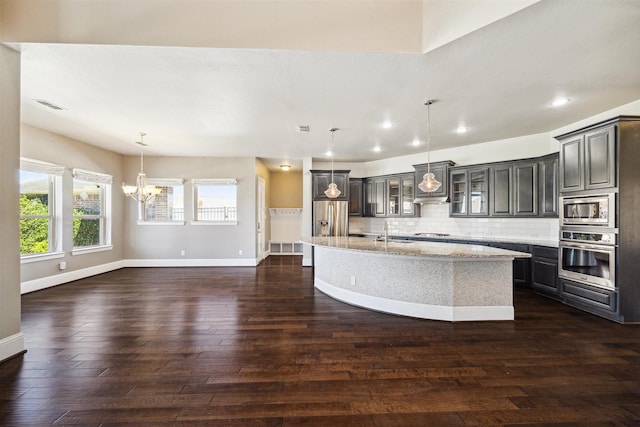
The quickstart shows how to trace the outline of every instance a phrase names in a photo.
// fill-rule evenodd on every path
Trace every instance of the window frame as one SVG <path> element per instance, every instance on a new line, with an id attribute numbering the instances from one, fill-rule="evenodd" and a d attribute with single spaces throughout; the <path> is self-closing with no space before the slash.
<path id="1" fill-rule="evenodd" d="M 192 225 L 238 225 L 238 180 L 235 178 L 216 178 L 214 179 L 192 179 L 192 191 L 193 201 L 192 205 L 193 209 L 192 216 Z M 199 201 L 198 197 L 199 191 L 199 187 L 215 187 L 218 186 L 233 186 L 235 189 L 235 216 L 233 219 L 217 220 L 205 220 L 199 218 L 199 207 L 198 209 Z"/>
<path id="2" fill-rule="evenodd" d="M 138 210 L 138 218 L 137 225 L 186 225 L 186 216 L 185 201 L 184 197 L 185 193 L 184 185 L 185 181 L 184 179 L 169 178 L 147 178 L 147 184 L 150 185 L 162 187 L 182 187 L 183 204 L 182 202 L 183 219 L 174 220 L 156 220 L 147 218 L 147 203 L 139 203 Z"/>
<path id="3" fill-rule="evenodd" d="M 72 196 L 75 192 L 75 186 L 76 180 L 88 183 L 95 184 L 101 191 L 100 215 L 76 215 L 73 213 L 74 207 L 74 202 L 72 202 L 72 221 L 76 219 L 98 219 L 100 228 L 99 235 L 100 241 L 98 245 L 86 246 L 75 246 L 74 238 L 72 238 L 72 255 L 77 255 L 113 249 L 112 242 L 111 228 L 112 208 L 111 198 L 112 190 L 112 175 L 75 168 L 73 169 Z"/>
<path id="4" fill-rule="evenodd" d="M 62 215 L 62 176 L 65 170 L 64 166 L 54 164 L 28 158 L 20 158 L 20 171 L 47 175 L 48 190 L 47 195 L 48 215 L 23 215 L 19 212 L 20 222 L 24 219 L 47 219 L 48 227 L 47 231 L 48 251 L 40 253 L 20 254 L 21 263 L 26 263 L 51 259 L 60 258 L 64 256 L 62 249 L 62 226 L 63 222 Z"/>

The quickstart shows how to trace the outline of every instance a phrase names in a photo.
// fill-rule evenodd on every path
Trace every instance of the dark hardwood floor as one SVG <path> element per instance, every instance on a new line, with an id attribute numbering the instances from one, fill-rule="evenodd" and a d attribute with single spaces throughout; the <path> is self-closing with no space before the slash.
<path id="1" fill-rule="evenodd" d="M 270 257 L 258 268 L 128 268 L 26 295 L 22 297 L 23 327 L 28 353 L 0 364 L 0 426 L 74 425 L 95 426 L 102 425 L 323 426 L 538 425 L 571 426 L 600 425 L 623 426 L 640 425 L 640 325 L 620 325 L 521 290 L 515 293 L 516 321 L 455 323 L 411 319 L 367 311 L 335 301 L 313 289 L 312 269 L 300 267 L 300 257 Z"/>

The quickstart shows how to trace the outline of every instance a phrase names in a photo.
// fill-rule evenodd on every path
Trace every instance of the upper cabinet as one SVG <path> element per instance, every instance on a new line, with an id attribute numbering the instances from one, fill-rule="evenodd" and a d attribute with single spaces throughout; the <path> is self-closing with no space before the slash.
<path id="1" fill-rule="evenodd" d="M 492 197 L 490 203 L 490 212 L 492 216 L 498 216 L 503 215 L 507 216 L 512 215 L 514 210 L 513 193 L 514 182 L 513 177 L 513 167 L 509 164 L 505 164 L 501 165 L 497 165 L 490 168 L 490 185 Z"/>
<path id="2" fill-rule="evenodd" d="M 349 216 L 364 216 L 364 208 L 363 204 L 364 200 L 363 195 L 363 180 L 360 178 L 349 178 Z"/>
<path id="3" fill-rule="evenodd" d="M 346 170 L 333 170 L 333 179 L 341 193 L 339 197 L 334 199 L 329 199 L 324 193 L 331 182 L 332 172 L 325 170 L 311 170 L 312 175 L 313 195 L 313 200 L 342 200 L 344 201 L 349 200 L 348 176 L 350 171 Z"/>
<path id="4" fill-rule="evenodd" d="M 538 212 L 540 216 L 545 216 L 558 217 L 559 187 L 558 180 L 559 170 L 559 155 L 556 153 L 540 159 L 538 170 L 539 170 L 539 179 L 538 194 L 539 208 Z"/>
<path id="5" fill-rule="evenodd" d="M 530 217 L 558 215 L 558 154 L 552 154 L 543 157 L 479 165 L 452 168 L 450 175 L 450 193 L 451 199 L 450 216 L 489 216 L 504 217 L 515 216 Z"/>
<path id="6" fill-rule="evenodd" d="M 538 212 L 538 162 L 525 162 L 518 163 L 513 166 L 514 171 L 513 175 L 514 179 L 514 215 L 519 216 L 537 216 Z"/>
<path id="7" fill-rule="evenodd" d="M 560 142 L 560 192 L 564 193 L 585 190 L 593 190 L 616 187 L 616 125 L 610 125 L 593 130 L 558 138 Z"/>
<path id="8" fill-rule="evenodd" d="M 413 202 L 415 195 L 415 184 L 413 172 L 407 174 L 373 177 L 364 179 L 364 198 L 365 202 L 364 211 L 364 216 L 389 217 L 405 217 L 416 216 L 417 212 L 416 207 Z"/>
<path id="9" fill-rule="evenodd" d="M 484 216 L 488 215 L 489 187 L 489 169 L 485 167 L 472 167 L 470 168 L 458 168 L 452 169 L 450 176 L 451 184 L 451 193 L 450 216 Z"/>
<path id="10" fill-rule="evenodd" d="M 387 181 L 385 177 L 364 178 L 364 198 L 365 202 L 364 209 L 364 216 L 370 216 L 383 217 L 387 215 Z"/>
<path id="11" fill-rule="evenodd" d="M 449 186 L 448 182 L 449 176 L 449 169 L 456 164 L 451 161 L 438 162 L 430 163 L 430 169 L 426 163 L 422 164 L 413 165 L 415 172 L 415 197 L 418 201 L 422 199 L 426 201 L 431 198 L 445 198 L 449 197 Z M 440 188 L 433 192 L 425 192 L 419 189 L 417 186 L 423 179 L 424 174 L 427 173 L 428 168 L 434 175 L 436 180 L 437 180 L 442 184 Z"/>

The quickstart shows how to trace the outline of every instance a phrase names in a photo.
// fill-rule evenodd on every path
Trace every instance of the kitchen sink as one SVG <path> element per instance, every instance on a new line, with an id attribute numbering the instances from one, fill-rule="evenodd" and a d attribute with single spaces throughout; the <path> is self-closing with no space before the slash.
<path id="1" fill-rule="evenodd" d="M 426 237 L 446 237 L 451 235 L 447 233 L 416 233 L 413 235 L 417 236 Z"/>

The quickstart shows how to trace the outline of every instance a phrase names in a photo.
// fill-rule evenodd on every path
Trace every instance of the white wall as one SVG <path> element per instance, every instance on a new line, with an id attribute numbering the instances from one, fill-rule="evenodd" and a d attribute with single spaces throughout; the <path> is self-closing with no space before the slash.
<path id="1" fill-rule="evenodd" d="M 145 156 L 145 171 L 148 178 L 185 178 L 185 213 L 186 225 L 137 225 L 137 203 L 128 199 L 125 206 L 124 257 L 129 260 L 147 260 L 146 265 L 255 265 L 256 243 L 255 225 L 256 221 L 256 163 L 254 157 L 240 158 L 217 158 L 161 157 Z M 236 178 L 238 182 L 237 194 L 238 220 L 237 225 L 192 225 L 193 209 L 192 178 Z M 139 156 L 126 156 L 124 163 L 126 182 L 133 183 L 139 170 Z M 185 250 L 185 256 L 181 256 L 181 250 Z"/>
<path id="2" fill-rule="evenodd" d="M 18 203 L 19 193 L 18 179 L 20 132 L 20 54 L 0 44 L 0 219 L 0 361 L 24 351 L 24 341 L 20 325 L 21 312 L 19 254 L 19 207 Z"/>
<path id="3" fill-rule="evenodd" d="M 461 166 L 483 163 L 512 160 L 545 155 L 558 151 L 558 143 L 549 132 L 531 135 L 452 148 L 432 151 L 430 155 L 431 162 L 450 160 Z M 427 152 L 420 153 L 368 162 L 335 162 L 334 169 L 351 170 L 350 177 L 367 177 L 399 173 L 412 172 L 414 169 L 412 165 L 427 162 Z M 315 161 L 312 169 L 331 169 L 331 163 Z"/>
<path id="4" fill-rule="evenodd" d="M 21 129 L 20 155 L 27 158 L 57 164 L 66 168 L 63 178 L 63 220 L 62 241 L 64 254 L 63 258 L 26 263 L 21 266 L 23 283 L 58 275 L 69 275 L 73 272 L 121 261 L 123 257 L 123 246 L 124 214 L 123 207 L 124 197 L 120 190 L 122 179 L 122 156 L 118 154 L 72 139 L 24 124 Z M 72 168 L 79 168 L 112 175 L 113 179 L 111 204 L 112 208 L 111 238 L 112 250 L 76 255 L 70 255 L 73 247 L 72 212 L 73 201 L 72 197 L 73 185 Z M 62 271 L 58 268 L 61 261 L 66 262 L 66 270 Z"/>

